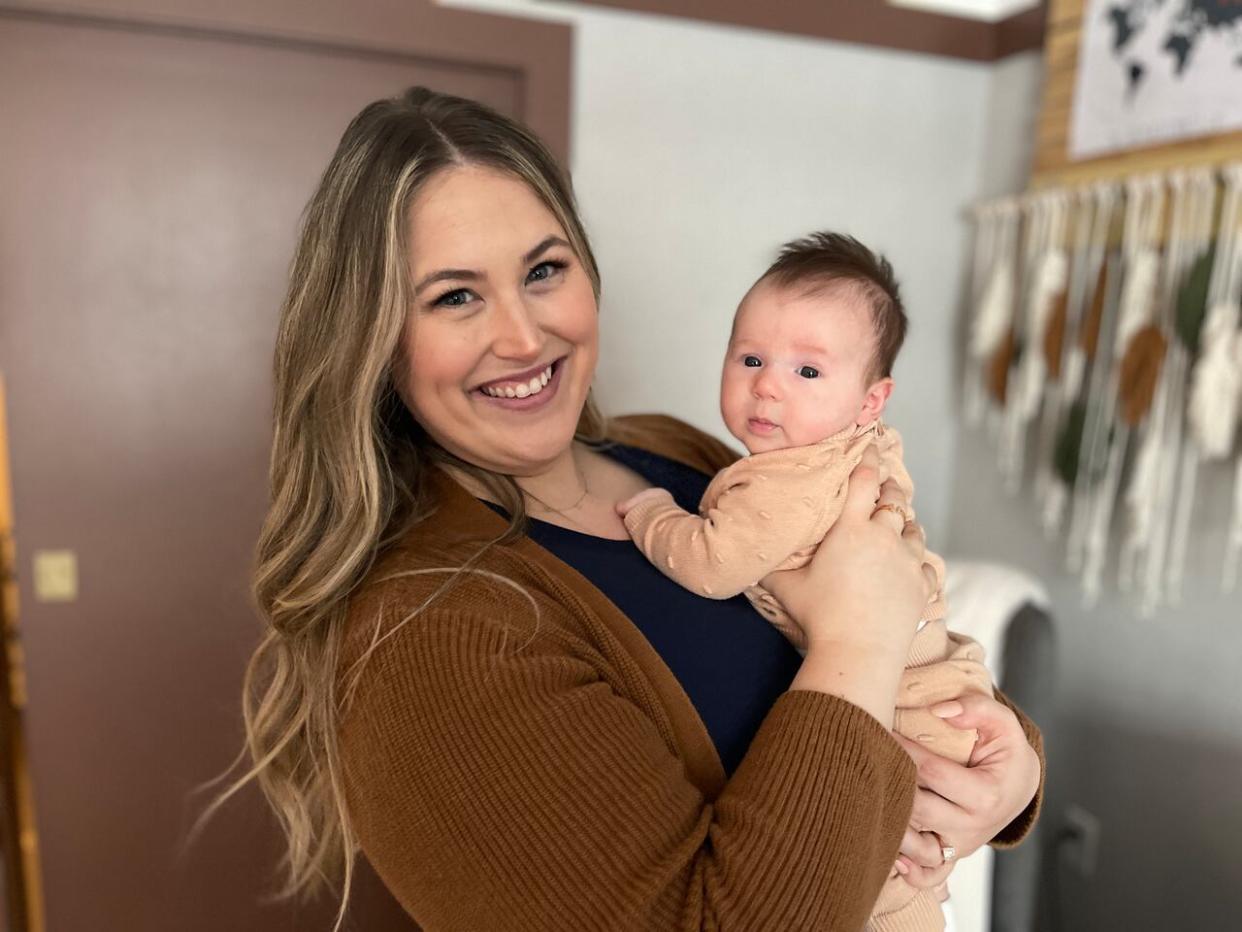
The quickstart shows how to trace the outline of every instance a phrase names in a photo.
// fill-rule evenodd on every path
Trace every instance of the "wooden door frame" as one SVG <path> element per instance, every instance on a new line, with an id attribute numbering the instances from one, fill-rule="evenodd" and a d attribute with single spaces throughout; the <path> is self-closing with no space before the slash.
<path id="1" fill-rule="evenodd" d="M 25 698 L 23 665 L 17 625 L 17 590 L 15 545 L 7 422 L 7 400 L 3 372 L 0 372 L 0 845 L 2 857 L 6 927 L 13 932 L 44 932 L 41 885 L 33 810 L 26 759 L 25 739 L 21 714 Z"/>

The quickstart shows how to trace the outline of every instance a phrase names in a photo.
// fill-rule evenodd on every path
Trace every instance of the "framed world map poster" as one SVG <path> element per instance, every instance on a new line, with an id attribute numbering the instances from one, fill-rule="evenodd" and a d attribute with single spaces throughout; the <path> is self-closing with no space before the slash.
<path id="1" fill-rule="evenodd" d="M 1076 160 L 1114 151 L 1242 129 L 1242 2 L 1238 0 L 1090 0 L 1084 6 L 1069 153 Z"/>
<path id="2" fill-rule="evenodd" d="M 1081 183 L 1100 178 L 1242 159 L 1242 0 L 1049 0 L 1046 31 L 1042 104 L 1036 132 L 1032 185 Z"/>

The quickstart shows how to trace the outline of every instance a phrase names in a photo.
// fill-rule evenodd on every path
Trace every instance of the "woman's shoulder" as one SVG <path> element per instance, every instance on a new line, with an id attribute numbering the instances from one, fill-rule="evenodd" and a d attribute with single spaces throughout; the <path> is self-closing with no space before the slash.
<path id="1" fill-rule="evenodd" d="M 645 450 L 675 460 L 710 476 L 740 459 L 740 454 L 715 437 L 687 423 L 669 415 L 648 413 L 616 417 L 609 420 L 607 433 L 608 439 Z"/>

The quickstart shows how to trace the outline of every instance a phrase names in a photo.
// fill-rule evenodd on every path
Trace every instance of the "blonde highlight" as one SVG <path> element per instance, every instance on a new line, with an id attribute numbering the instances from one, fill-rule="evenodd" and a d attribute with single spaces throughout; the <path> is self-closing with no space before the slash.
<path id="1" fill-rule="evenodd" d="M 269 508 L 257 543 L 251 590 L 264 624 L 262 638 L 246 668 L 243 689 L 244 748 L 226 775 L 248 758 L 249 767 L 207 806 L 190 833 L 191 841 L 220 806 L 253 781 L 273 810 L 286 841 L 276 899 L 311 896 L 326 886 L 341 896 L 334 930 L 341 928 L 351 887 L 357 841 L 350 827 L 336 733 L 366 661 L 383 640 L 376 632 L 364 653 L 340 677 L 347 603 L 382 551 L 431 513 L 430 470 L 447 464 L 474 478 L 512 516 L 505 532 L 457 566 L 434 568 L 448 577 L 427 600 L 399 620 L 404 625 L 476 564 L 488 548 L 515 540 L 526 527 L 525 501 L 513 477 L 490 473 L 437 447 L 415 422 L 395 391 L 404 363 L 398 350 L 409 299 L 406 220 L 413 198 L 430 177 L 447 168 L 474 163 L 508 172 L 526 183 L 557 218 L 599 296 L 599 272 L 566 175 L 540 141 L 522 126 L 473 101 L 413 87 L 397 97 L 371 103 L 350 122 L 304 213 L 278 329 L 274 359 L 275 394 Z M 577 439 L 602 443 L 607 423 L 589 394 L 577 425 Z"/>

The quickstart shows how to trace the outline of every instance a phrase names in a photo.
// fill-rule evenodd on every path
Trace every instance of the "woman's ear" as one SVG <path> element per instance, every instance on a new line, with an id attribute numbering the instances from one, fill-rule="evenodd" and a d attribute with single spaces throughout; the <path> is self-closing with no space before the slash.
<path id="1" fill-rule="evenodd" d="M 894 384 L 892 377 L 887 377 L 873 383 L 867 390 L 861 407 L 856 419 L 856 426 L 863 427 L 869 425 L 880 417 L 893 390 Z"/>

